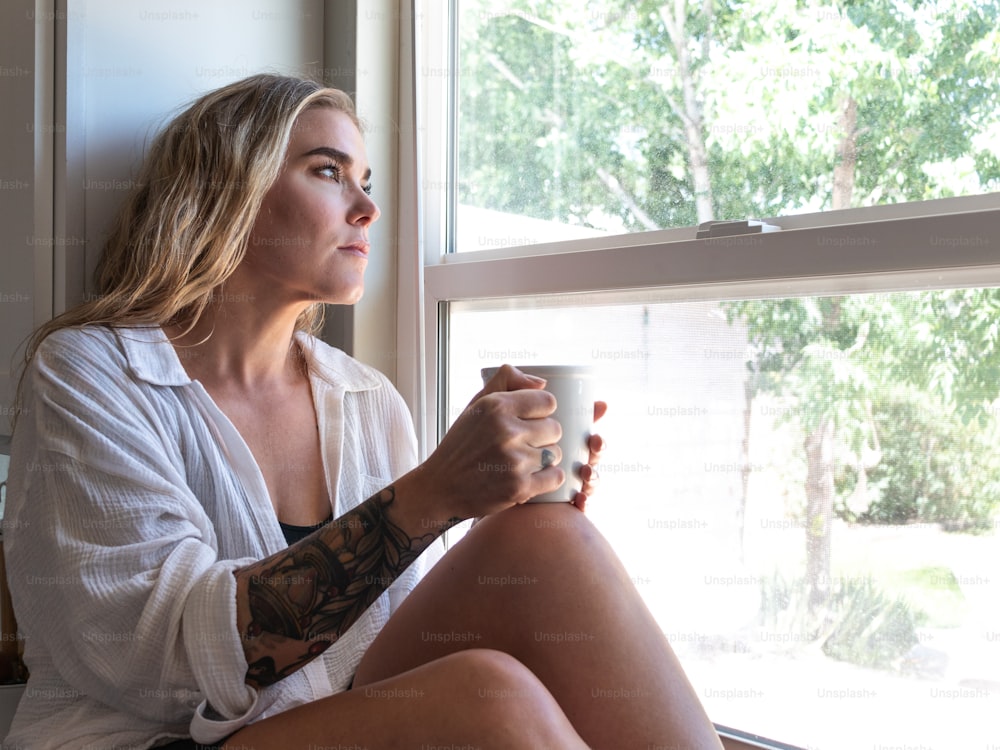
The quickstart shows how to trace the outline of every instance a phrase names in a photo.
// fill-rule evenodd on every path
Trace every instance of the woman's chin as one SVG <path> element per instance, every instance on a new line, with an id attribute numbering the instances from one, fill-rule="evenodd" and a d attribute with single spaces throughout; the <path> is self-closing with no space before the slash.
<path id="1" fill-rule="evenodd" d="M 349 290 L 341 289 L 326 295 L 318 295 L 313 298 L 313 302 L 334 305 L 354 305 L 362 299 L 364 292 L 364 287 L 359 285 L 358 287 Z"/>

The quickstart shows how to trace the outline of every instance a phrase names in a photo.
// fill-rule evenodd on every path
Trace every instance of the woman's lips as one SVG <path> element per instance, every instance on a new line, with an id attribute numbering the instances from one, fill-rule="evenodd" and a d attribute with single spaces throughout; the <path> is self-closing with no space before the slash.
<path id="1" fill-rule="evenodd" d="M 368 256 L 370 247 L 368 243 L 353 243 L 339 247 L 336 249 L 364 257 Z"/>

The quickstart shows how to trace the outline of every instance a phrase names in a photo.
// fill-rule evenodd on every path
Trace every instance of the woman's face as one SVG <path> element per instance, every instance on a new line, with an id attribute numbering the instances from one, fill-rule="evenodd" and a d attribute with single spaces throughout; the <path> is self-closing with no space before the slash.
<path id="1" fill-rule="evenodd" d="M 361 134 L 348 115 L 330 108 L 316 107 L 301 113 L 293 128 L 282 173 L 265 196 L 249 238 L 246 255 L 238 272 L 252 275 L 259 282 L 256 286 L 269 296 L 276 295 L 280 303 L 318 302 L 353 304 L 361 298 L 369 248 L 368 229 L 379 216 L 379 209 L 369 196 L 371 174 Z"/>

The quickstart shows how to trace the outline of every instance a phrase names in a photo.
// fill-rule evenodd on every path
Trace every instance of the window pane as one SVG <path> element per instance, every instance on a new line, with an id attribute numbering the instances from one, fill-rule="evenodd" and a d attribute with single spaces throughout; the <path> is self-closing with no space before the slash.
<path id="1" fill-rule="evenodd" d="M 945 0 L 936 3 L 783 1 L 779 2 L 667 3 L 594 0 L 585 4 L 552 0 L 459 0 L 457 251 L 464 252 L 599 235 L 696 225 L 704 221 L 758 218 L 1000 191 L 1000 48 L 998 0 Z"/>
<path id="2" fill-rule="evenodd" d="M 970 289 L 724 302 L 665 302 L 652 295 L 510 302 L 451 303 L 447 363 L 449 411 L 453 419 L 480 387 L 479 368 L 499 364 L 589 364 L 602 369 L 600 396 L 611 405 L 598 430 L 607 440 L 600 490 L 587 513 L 612 543 L 683 663 L 714 722 L 809 748 L 984 748 L 995 742 L 1000 696 L 1000 436 L 998 425 L 997 289 Z"/>
<path id="3" fill-rule="evenodd" d="M 9 469 L 9 463 L 10 437 L 6 435 L 0 435 L 0 521 L 2 521 L 3 515 L 5 509 L 6 491 L 6 485 Z"/>

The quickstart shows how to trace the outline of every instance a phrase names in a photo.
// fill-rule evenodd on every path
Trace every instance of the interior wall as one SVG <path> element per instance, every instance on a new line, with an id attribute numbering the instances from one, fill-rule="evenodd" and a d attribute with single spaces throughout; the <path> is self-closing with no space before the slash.
<path id="1" fill-rule="evenodd" d="M 359 11 L 355 4 L 327 0 L 157 0 L 4 0 L 0 5 L 0 215 L 0 412 L 0 433 L 9 432 L 19 345 L 40 324 L 92 294 L 90 280 L 115 210 L 131 186 L 146 143 L 170 117 L 203 92 L 256 72 L 299 73 L 320 77 L 343 73 L 353 47 L 339 43 L 336 66 L 326 59 L 325 34 L 331 29 L 352 29 Z M 390 273 L 392 263 L 374 273 Z"/>
<path id="2" fill-rule="evenodd" d="M 9 433 L 14 411 L 14 389 L 22 343 L 36 325 L 51 315 L 51 283 L 51 261 L 53 250 L 51 231 L 52 204 L 51 197 L 52 142 L 54 138 L 51 104 L 51 89 L 36 86 L 36 79 L 46 80 L 53 73 L 46 56 L 38 50 L 52 47 L 52 6 L 30 0 L 4 0 L 0 5 L 0 169 L 0 434 Z M 42 285 L 36 285 L 36 270 L 41 275 Z"/>
<path id="3" fill-rule="evenodd" d="M 67 206 L 65 232 L 85 237 L 83 257 L 66 257 L 68 284 L 56 301 L 57 308 L 77 303 L 87 290 L 112 216 L 123 198 L 132 187 L 135 172 L 148 139 L 175 114 L 198 95 L 257 72 L 308 73 L 323 68 L 323 0 L 226 0 L 207 3 L 194 0 L 145 0 L 128 4 L 115 0 L 70 0 L 70 6 L 79 5 L 83 10 L 67 23 L 66 85 L 67 156 L 71 166 L 66 181 Z M 73 210 L 73 200 L 83 201 L 78 210 Z"/>

